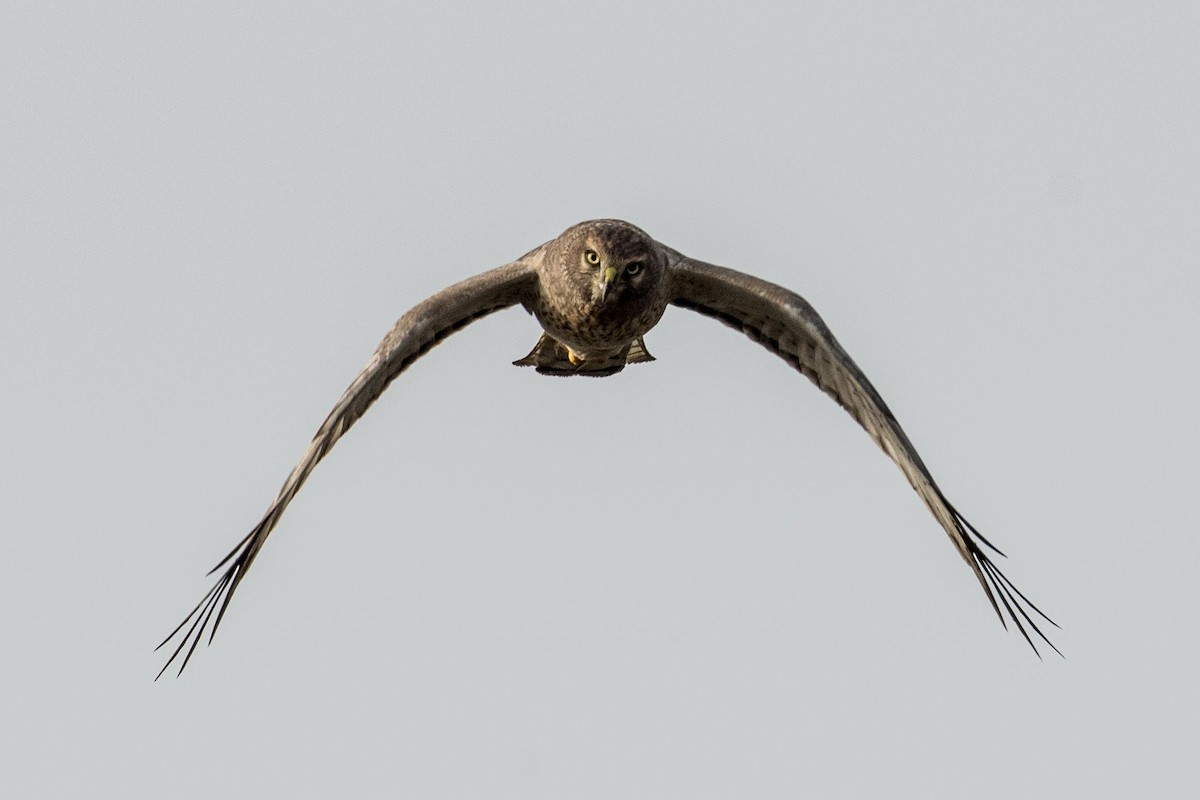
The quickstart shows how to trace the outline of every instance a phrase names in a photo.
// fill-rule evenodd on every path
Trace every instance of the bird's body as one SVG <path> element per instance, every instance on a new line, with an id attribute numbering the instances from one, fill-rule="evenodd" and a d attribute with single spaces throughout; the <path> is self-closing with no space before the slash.
<path id="1" fill-rule="evenodd" d="M 745 333 L 805 375 L 849 412 L 886 454 L 895 461 L 973 571 L 1002 622 L 1008 617 L 1033 647 L 1030 630 L 1053 649 L 1029 612 L 1049 620 L 1002 574 L 982 548 L 992 546 L 949 503 L 886 404 L 809 304 L 793 292 L 743 273 L 693 260 L 659 243 L 637 227 L 617 219 L 583 222 L 511 263 L 456 284 L 415 306 L 395 323 L 365 367 L 339 399 L 258 525 L 213 570 L 224 570 L 216 584 L 160 647 L 183 633 L 164 670 L 182 653 L 181 673 L 208 627 L 212 638 L 238 585 L 285 509 L 318 462 L 402 371 L 443 339 L 473 321 L 507 307 L 521 305 L 537 319 L 544 331 L 531 353 L 514 363 L 548 375 L 605 377 L 619 372 L 629 363 L 652 361 L 643 341 L 670 304 L 699 312 Z"/>
<path id="2" fill-rule="evenodd" d="M 618 220 L 599 220 L 574 226 L 548 245 L 537 261 L 538 287 L 526 309 L 536 317 L 551 342 L 561 346 L 553 349 L 556 366 L 564 354 L 573 368 L 548 368 L 541 360 L 532 362 L 545 374 L 602 376 L 614 374 L 627 363 L 632 347 L 660 320 L 670 301 L 668 268 L 663 254 L 642 230 Z M 607 283 L 602 279 L 607 272 L 613 277 Z M 595 263 L 589 263 L 589 253 L 594 254 Z M 539 340 L 539 348 L 550 344 Z M 635 266 L 634 274 L 629 274 L 631 265 Z"/>

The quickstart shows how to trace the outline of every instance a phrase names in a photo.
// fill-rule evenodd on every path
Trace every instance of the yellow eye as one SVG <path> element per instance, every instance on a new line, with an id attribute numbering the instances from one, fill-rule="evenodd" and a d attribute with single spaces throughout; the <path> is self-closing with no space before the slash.
<path id="1" fill-rule="evenodd" d="M 632 262 L 626 266 L 625 271 L 626 274 L 632 276 L 638 274 L 644 266 L 642 262 Z"/>
<path id="2" fill-rule="evenodd" d="M 600 256 L 596 251 L 589 249 L 585 251 L 584 257 L 587 263 L 591 265 L 598 265 L 600 262 Z"/>

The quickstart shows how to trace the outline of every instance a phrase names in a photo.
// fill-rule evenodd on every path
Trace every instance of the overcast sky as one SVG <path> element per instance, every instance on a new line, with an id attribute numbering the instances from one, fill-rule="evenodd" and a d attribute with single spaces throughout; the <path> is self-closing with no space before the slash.
<path id="1" fill-rule="evenodd" d="M 1192 796 L 1200 711 L 1197 579 L 1200 238 L 1200 14 L 1192 4 L 914 4 L 590 3 L 200 4 L 0 2 L 0 715 L 6 796 L 560 798 Z M 604 380 L 550 379 L 509 365 L 537 341 L 537 322 L 515 309 L 468 327 L 405 373 L 314 473 L 244 582 L 216 639 L 180 677 L 151 682 L 163 659 L 151 650 L 211 585 L 204 573 L 255 523 L 330 407 L 397 316 L 438 289 L 516 257 L 582 219 L 624 217 L 683 253 L 759 275 L 805 295 L 882 393 L 954 504 L 1010 557 L 1001 566 L 1062 627 L 1045 662 L 998 623 L 972 575 L 899 472 L 842 410 L 781 361 L 714 321 L 672 308 L 646 341 L 658 361 Z"/>

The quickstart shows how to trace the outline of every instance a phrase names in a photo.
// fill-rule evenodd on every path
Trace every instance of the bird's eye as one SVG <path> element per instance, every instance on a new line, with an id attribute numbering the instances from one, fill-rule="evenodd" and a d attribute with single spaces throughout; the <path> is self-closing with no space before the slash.
<path id="1" fill-rule="evenodd" d="M 600 262 L 600 256 L 596 251 L 589 249 L 585 251 L 584 257 L 587 263 L 591 265 L 598 265 Z"/>
<path id="2" fill-rule="evenodd" d="M 632 262 L 626 266 L 625 270 L 626 274 L 632 276 L 638 274 L 643 268 L 644 264 L 641 262 Z"/>

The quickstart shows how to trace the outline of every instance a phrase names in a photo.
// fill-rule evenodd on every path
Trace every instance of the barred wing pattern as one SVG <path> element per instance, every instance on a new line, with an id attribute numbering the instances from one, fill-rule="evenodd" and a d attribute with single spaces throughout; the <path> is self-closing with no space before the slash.
<path id="1" fill-rule="evenodd" d="M 672 304 L 715 318 L 740 331 L 789 363 L 844 408 L 899 467 L 974 573 L 1003 625 L 1008 628 L 1005 613 L 1040 658 L 1033 635 L 1061 655 L 1039 627 L 1034 615 L 1058 627 L 1004 575 L 980 545 L 1004 555 L 974 528 L 945 497 L 900 425 L 870 382 L 840 345 L 817 313 L 803 298 L 787 289 L 743 273 L 688 258 L 666 247 L 672 282 Z"/>
<path id="2" fill-rule="evenodd" d="M 395 323 L 365 367 L 351 383 L 327 417 L 259 523 L 208 574 L 223 570 L 216 583 L 175 630 L 156 649 L 161 648 L 178 637 L 179 641 L 157 678 L 182 654 L 179 674 L 183 671 L 208 628 L 210 643 L 238 586 L 287 507 L 317 464 L 401 372 L 442 340 L 473 321 L 510 306 L 529 303 L 534 294 L 537 278 L 531 260 L 540 252 L 536 250 L 519 260 L 466 280 L 436 294 L 413 308 Z"/>

